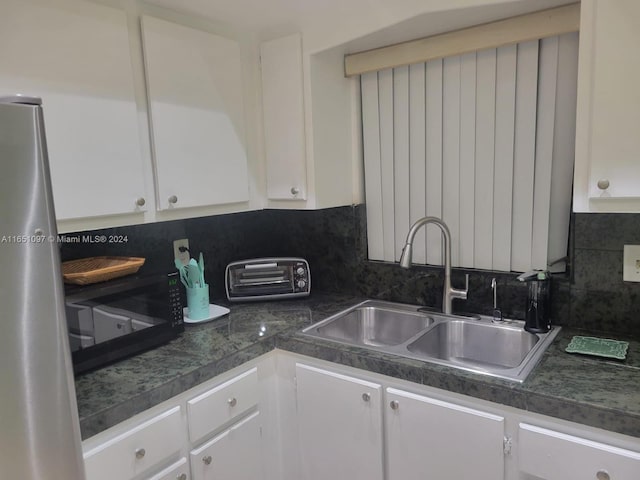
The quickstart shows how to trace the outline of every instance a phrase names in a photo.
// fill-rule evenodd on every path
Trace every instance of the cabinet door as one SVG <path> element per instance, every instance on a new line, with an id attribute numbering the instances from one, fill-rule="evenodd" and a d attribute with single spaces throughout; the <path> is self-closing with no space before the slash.
<path id="1" fill-rule="evenodd" d="M 267 172 L 267 197 L 272 200 L 306 200 L 306 163 L 303 94 L 303 74 L 301 36 L 296 34 L 290 36 L 262 43 L 261 48 L 261 67 L 266 166 Z"/>
<path id="2" fill-rule="evenodd" d="M 504 478 L 504 455 L 503 451 L 504 421 L 502 417 L 450 403 L 394 389 L 388 387 L 386 398 L 386 435 L 388 466 L 388 480 L 464 479 L 485 480 L 498 480 Z"/>
<path id="3" fill-rule="evenodd" d="M 636 0 L 582 0 L 581 5 L 581 16 L 576 147 L 575 196 L 575 211 L 640 211 L 640 137 L 638 133 L 640 129 L 640 58 L 635 48 L 640 42 L 640 3 Z"/>
<path id="4" fill-rule="evenodd" d="M 258 480 L 263 478 L 262 467 L 261 438 L 261 430 L 259 420 L 259 411 L 251 415 L 200 447 L 191 451 L 190 455 L 193 480 L 216 480 L 220 479 L 247 480 Z"/>
<path id="5" fill-rule="evenodd" d="M 156 172 L 158 206 L 160 210 L 248 201 L 248 180 L 242 92 L 241 57 L 239 44 L 235 41 L 154 18 L 143 16 L 142 21 L 143 42 Z"/>
<path id="6" fill-rule="evenodd" d="M 126 16 L 122 11 L 93 3 L 65 0 L 3 0 L 0 18 L 0 65 L 0 91 L 4 94 L 21 93 L 42 98 L 55 207 L 58 220 L 135 212 L 140 210 L 136 200 L 144 195 L 143 169 Z"/>
<path id="7" fill-rule="evenodd" d="M 305 480 L 345 479 L 354 480 L 383 480 L 382 419 L 381 399 L 382 393 L 380 385 L 301 364 L 296 364 L 297 401 L 298 426 L 301 468 L 301 478 Z"/>
<path id="8" fill-rule="evenodd" d="M 548 480 L 583 480 L 587 479 L 602 480 L 637 480 L 640 476 L 640 452 L 635 452 L 526 424 L 520 424 L 518 439 L 518 450 L 520 479 L 527 479 L 533 478 Z"/>

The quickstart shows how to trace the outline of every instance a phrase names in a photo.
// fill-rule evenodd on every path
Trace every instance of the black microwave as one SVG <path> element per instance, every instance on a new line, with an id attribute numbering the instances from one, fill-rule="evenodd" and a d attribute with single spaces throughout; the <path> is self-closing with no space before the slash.
<path id="1" fill-rule="evenodd" d="M 167 275 L 139 276 L 123 278 L 89 286 L 65 285 L 65 306 L 70 347 L 75 375 L 94 369 L 162 344 L 177 337 L 184 329 L 182 302 L 178 271 Z"/>

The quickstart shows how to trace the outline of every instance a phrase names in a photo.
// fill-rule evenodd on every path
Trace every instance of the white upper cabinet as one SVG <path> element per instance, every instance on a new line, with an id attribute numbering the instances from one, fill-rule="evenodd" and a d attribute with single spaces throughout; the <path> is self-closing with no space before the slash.
<path id="1" fill-rule="evenodd" d="M 233 40 L 147 16 L 142 16 L 142 32 L 156 177 L 157 208 L 161 210 L 245 202 L 249 199 L 243 100 L 243 89 L 240 45 Z"/>
<path id="2" fill-rule="evenodd" d="M 266 203 L 269 208 L 326 208 L 362 202 L 360 179 L 361 172 L 359 110 L 356 80 L 344 77 L 344 47 L 338 47 L 322 52 L 310 53 L 304 49 L 303 35 L 298 33 L 260 43 L 261 86 L 264 133 Z"/>
<path id="3" fill-rule="evenodd" d="M 580 56 L 579 63 L 575 174 L 574 189 L 574 210 L 578 212 L 640 212 L 640 116 L 640 57 L 635 49 L 640 43 L 640 3 L 636 0 L 582 0 L 581 5 Z"/>
<path id="4" fill-rule="evenodd" d="M 122 11 L 93 3 L 67 0 L 3 0 L 0 18 L 0 93 L 5 94 L 22 93 L 42 98 L 57 220 L 140 212 L 144 209 L 144 192 L 143 169 L 126 14 Z"/>
<path id="5" fill-rule="evenodd" d="M 306 163 L 303 94 L 302 40 L 299 34 L 261 43 L 261 71 L 267 183 L 267 198 L 273 200 L 306 200 Z"/>

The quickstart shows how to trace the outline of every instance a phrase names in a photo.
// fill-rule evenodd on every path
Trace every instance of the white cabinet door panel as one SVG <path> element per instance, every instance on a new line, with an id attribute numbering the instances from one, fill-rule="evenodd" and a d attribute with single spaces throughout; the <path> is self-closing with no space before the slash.
<path id="1" fill-rule="evenodd" d="M 576 128 L 576 150 L 574 192 L 574 212 L 640 212 L 640 138 L 638 134 L 640 127 L 640 88 L 640 59 L 634 48 L 640 41 L 640 34 L 637 26 L 640 21 L 640 3 L 636 0 L 583 0 L 581 4 L 581 17 L 579 57 L 577 119 Z"/>
<path id="2" fill-rule="evenodd" d="M 143 168 L 126 16 L 123 11 L 89 2 L 62 0 L 4 0 L 0 17 L 0 94 L 22 93 L 42 98 L 57 220 L 130 213 L 142 210 L 136 204 L 137 199 L 144 196 Z"/>
<path id="3" fill-rule="evenodd" d="M 595 2 L 595 23 L 593 45 L 593 80 L 591 120 L 591 170 L 589 188 L 590 197 L 600 197 L 603 193 L 597 186 L 599 179 L 608 179 L 610 183 L 608 193 L 613 197 L 640 197 L 638 181 L 640 177 L 640 144 L 638 140 L 638 130 L 640 126 L 640 91 L 638 87 L 640 80 L 640 61 L 637 54 L 627 54 L 626 47 L 639 44 L 640 38 L 637 27 L 640 20 L 640 3 L 635 0 L 600 0 Z"/>
<path id="4" fill-rule="evenodd" d="M 388 480 L 463 479 L 486 480 L 498 480 L 504 478 L 504 457 L 503 450 L 504 428 L 504 418 L 499 416 L 387 387 L 386 404 L 386 434 L 388 469 Z"/>
<path id="5" fill-rule="evenodd" d="M 158 206 L 159 210 L 241 202 L 248 201 L 248 180 L 240 45 L 233 40 L 147 16 L 142 16 L 143 43 L 157 182 Z M 172 203 L 168 198 L 176 196 L 176 201 Z"/>
<path id="6" fill-rule="evenodd" d="M 260 47 L 264 129 L 265 133 L 265 150 L 267 173 L 267 195 L 268 199 L 297 200 L 306 200 L 306 161 L 303 86 L 302 41 L 300 33 L 262 43 Z"/>
<path id="7" fill-rule="evenodd" d="M 382 389 L 380 385 L 309 366 L 296 364 L 298 424 L 301 470 L 301 479 L 308 480 L 345 479 L 354 480 L 383 480 L 382 416 L 381 403 Z"/>

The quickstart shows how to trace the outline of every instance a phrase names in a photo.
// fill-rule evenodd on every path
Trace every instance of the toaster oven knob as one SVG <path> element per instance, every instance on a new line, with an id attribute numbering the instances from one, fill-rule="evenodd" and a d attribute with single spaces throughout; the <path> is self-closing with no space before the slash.
<path id="1" fill-rule="evenodd" d="M 302 289 L 306 286 L 306 282 L 304 280 L 300 280 L 297 282 L 297 286 L 301 289 Z"/>
<path id="2" fill-rule="evenodd" d="M 304 275 L 305 271 L 304 268 L 300 267 L 298 267 L 296 271 L 297 274 L 300 275 Z"/>

